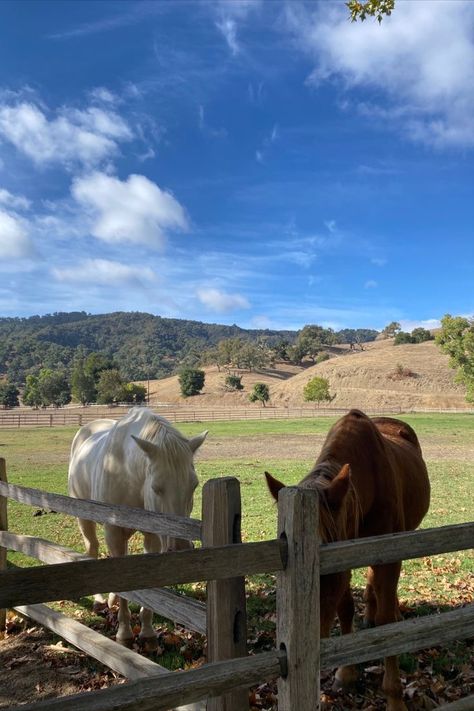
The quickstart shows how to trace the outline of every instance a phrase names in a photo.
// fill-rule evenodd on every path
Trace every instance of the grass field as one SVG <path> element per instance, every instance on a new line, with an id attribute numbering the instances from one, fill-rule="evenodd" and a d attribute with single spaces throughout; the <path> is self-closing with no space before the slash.
<path id="1" fill-rule="evenodd" d="M 296 484 L 308 471 L 317 455 L 317 446 L 310 455 L 304 444 L 312 437 L 320 443 L 334 420 L 322 417 L 315 419 L 198 423 L 180 425 L 180 430 L 189 436 L 210 428 L 209 445 L 204 444 L 197 463 L 200 482 L 219 476 L 236 476 L 241 482 L 243 514 L 242 528 L 244 540 L 251 541 L 274 537 L 276 532 L 276 509 L 266 490 L 263 473 L 267 469 L 289 484 Z M 432 486 L 431 507 L 422 527 L 432 527 L 474 520 L 474 417 L 469 415 L 412 415 L 402 418 L 415 428 L 425 452 Z M 69 447 L 75 432 L 75 428 L 0 430 L 0 455 L 7 460 L 8 481 L 57 493 L 67 493 L 67 468 Z M 424 614 L 472 599 L 474 558 L 471 551 L 409 561 L 404 564 L 399 587 L 400 599 L 406 614 Z M 9 502 L 9 526 L 12 531 L 40 536 L 83 551 L 82 542 L 74 519 L 65 515 L 49 513 L 38 516 L 33 508 Z M 255 638 L 261 640 L 272 626 L 271 607 L 274 602 L 272 576 L 262 576 L 249 581 L 249 613 Z M 458 644 L 455 651 L 456 669 L 468 663 L 472 653 L 464 644 Z M 406 654 L 401 663 L 407 672 L 415 673 L 419 666 L 418 657 Z M 355 571 L 353 580 L 359 607 L 365 572 Z M 11 552 L 8 560 L 18 565 L 35 565 L 35 561 Z M 200 497 L 198 488 L 193 516 L 200 518 Z M 133 553 L 142 549 L 138 534 L 131 543 Z M 172 656 L 159 662 L 174 667 L 180 663 Z M 233 456 L 219 457 L 219 447 L 234 452 Z M 189 591 L 199 596 L 203 588 L 197 585 Z M 285 452 L 285 442 L 291 438 L 292 452 Z M 446 665 L 453 667 L 452 654 L 446 658 Z M 253 454 L 258 444 L 258 455 Z M 273 708 L 265 705 L 255 708 Z"/>

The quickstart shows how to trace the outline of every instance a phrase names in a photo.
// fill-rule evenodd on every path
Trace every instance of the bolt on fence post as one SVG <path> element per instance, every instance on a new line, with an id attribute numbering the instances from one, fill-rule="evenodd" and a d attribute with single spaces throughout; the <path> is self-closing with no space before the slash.
<path id="1" fill-rule="evenodd" d="M 286 539 L 288 548 L 287 564 L 284 570 L 277 573 L 277 648 L 285 651 L 287 656 L 286 674 L 278 679 L 278 711 L 320 711 L 320 582 L 319 563 L 318 494 L 315 490 L 293 487 L 280 489 L 278 503 L 278 535 Z"/>
<path id="2" fill-rule="evenodd" d="M 7 507 L 8 498 L 5 496 L 0 495 L 0 530 L 6 531 L 8 530 Z M 0 639 L 3 638 L 5 632 L 6 618 L 6 609 L 0 609 Z M 4 571 L 6 568 L 7 554 L 7 549 L 0 545 L 0 571 Z M 0 481 L 7 483 L 6 462 L 4 458 L 0 458 Z"/>
<path id="3" fill-rule="evenodd" d="M 207 654 L 209 662 L 220 661 L 245 656 L 247 652 L 247 628 L 245 586 L 245 577 L 236 578 L 207 582 Z M 217 546 L 241 542 L 241 507 L 240 484 L 236 478 L 226 477 L 207 481 L 203 487 L 202 498 L 202 543 L 204 547 Z M 249 711 L 249 695 L 247 689 L 236 689 L 216 698 L 207 700 L 207 711 Z"/>

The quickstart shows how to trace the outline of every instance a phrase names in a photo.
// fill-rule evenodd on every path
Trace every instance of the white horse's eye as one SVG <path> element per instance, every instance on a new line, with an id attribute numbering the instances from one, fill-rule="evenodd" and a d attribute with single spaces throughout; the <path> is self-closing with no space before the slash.
<path id="1" fill-rule="evenodd" d="M 153 491 L 156 495 L 161 496 L 164 494 L 164 490 L 160 485 L 156 484 L 152 484 L 152 487 L 151 487 Z"/>

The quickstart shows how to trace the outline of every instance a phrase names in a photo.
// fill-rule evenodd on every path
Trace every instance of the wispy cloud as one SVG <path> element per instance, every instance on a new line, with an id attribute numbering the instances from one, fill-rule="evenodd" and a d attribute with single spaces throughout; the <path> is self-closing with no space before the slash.
<path id="1" fill-rule="evenodd" d="M 157 248 L 163 248 L 167 232 L 175 230 L 186 230 L 189 226 L 185 210 L 171 193 L 163 190 L 155 183 L 142 175 L 131 174 L 125 182 L 101 172 L 96 172 L 87 176 L 75 179 L 71 191 L 74 198 L 89 219 L 90 234 L 103 241 L 112 244 L 123 243 L 142 244 Z"/>
<path id="2" fill-rule="evenodd" d="M 12 193 L 5 189 L 0 188 L 0 203 L 6 206 L 14 209 L 23 210 L 28 210 L 31 204 L 30 200 L 22 196 L 13 195 Z"/>
<path id="3" fill-rule="evenodd" d="M 472 69 L 474 65 L 474 4 L 468 0 L 440 0 L 434 4 L 425 0 L 415 2 L 403 2 L 392 15 L 381 24 L 369 22 L 353 25 L 347 21 L 347 13 L 344 7 L 325 6 L 314 11 L 301 4 L 287 5 L 286 27 L 296 37 L 299 44 L 314 60 L 315 66 L 308 80 L 309 84 L 317 85 L 327 81 L 339 81 L 342 89 L 373 88 L 385 95 L 384 103 L 365 105 L 365 111 L 375 119 L 383 117 L 415 141 L 439 148 L 474 146 L 474 85 L 472 81 Z"/>
<path id="4" fill-rule="evenodd" d="M 51 270 L 53 277 L 60 282 L 77 283 L 86 285 L 109 286 L 143 286 L 148 282 L 152 282 L 156 280 L 156 276 L 151 268 L 143 266 L 136 267 L 127 265 L 114 261 L 103 259 L 86 259 L 77 266 L 69 267 L 56 267 Z"/>
<path id="5" fill-rule="evenodd" d="M 364 288 L 367 289 L 372 289 L 377 288 L 378 284 L 378 282 L 374 280 L 367 280 L 364 285 Z"/>
<path id="6" fill-rule="evenodd" d="M 237 310 L 250 308 L 250 303 L 245 297 L 237 293 L 228 293 L 215 288 L 201 288 L 197 290 L 197 297 L 202 304 L 211 310 L 220 313 L 226 313 Z"/>

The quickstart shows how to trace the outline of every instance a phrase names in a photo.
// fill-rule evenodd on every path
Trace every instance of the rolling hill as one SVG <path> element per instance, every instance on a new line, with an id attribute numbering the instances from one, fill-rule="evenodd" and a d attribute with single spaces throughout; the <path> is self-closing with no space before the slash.
<path id="1" fill-rule="evenodd" d="M 269 385 L 271 397 L 270 406 L 299 406 L 305 404 L 303 397 L 303 387 L 311 377 L 320 376 L 328 379 L 331 393 L 335 395 L 332 406 L 344 408 L 357 407 L 363 409 L 382 408 L 468 408 L 463 387 L 455 382 L 455 371 L 448 366 L 448 356 L 444 355 L 432 340 L 424 343 L 393 346 L 393 339 L 364 343 L 364 351 L 353 351 L 347 346 L 340 346 L 333 349 L 329 360 L 316 365 L 304 367 L 280 363 L 273 369 L 267 369 L 254 372 L 241 371 L 243 392 L 226 392 L 224 385 L 226 373 L 214 367 L 206 369 L 206 385 L 201 395 L 185 399 L 181 396 L 177 376 L 150 382 L 150 401 L 153 406 L 162 403 L 179 404 L 191 408 L 204 407 L 214 408 L 222 406 L 251 407 L 247 397 L 255 382 L 264 382 Z"/>

